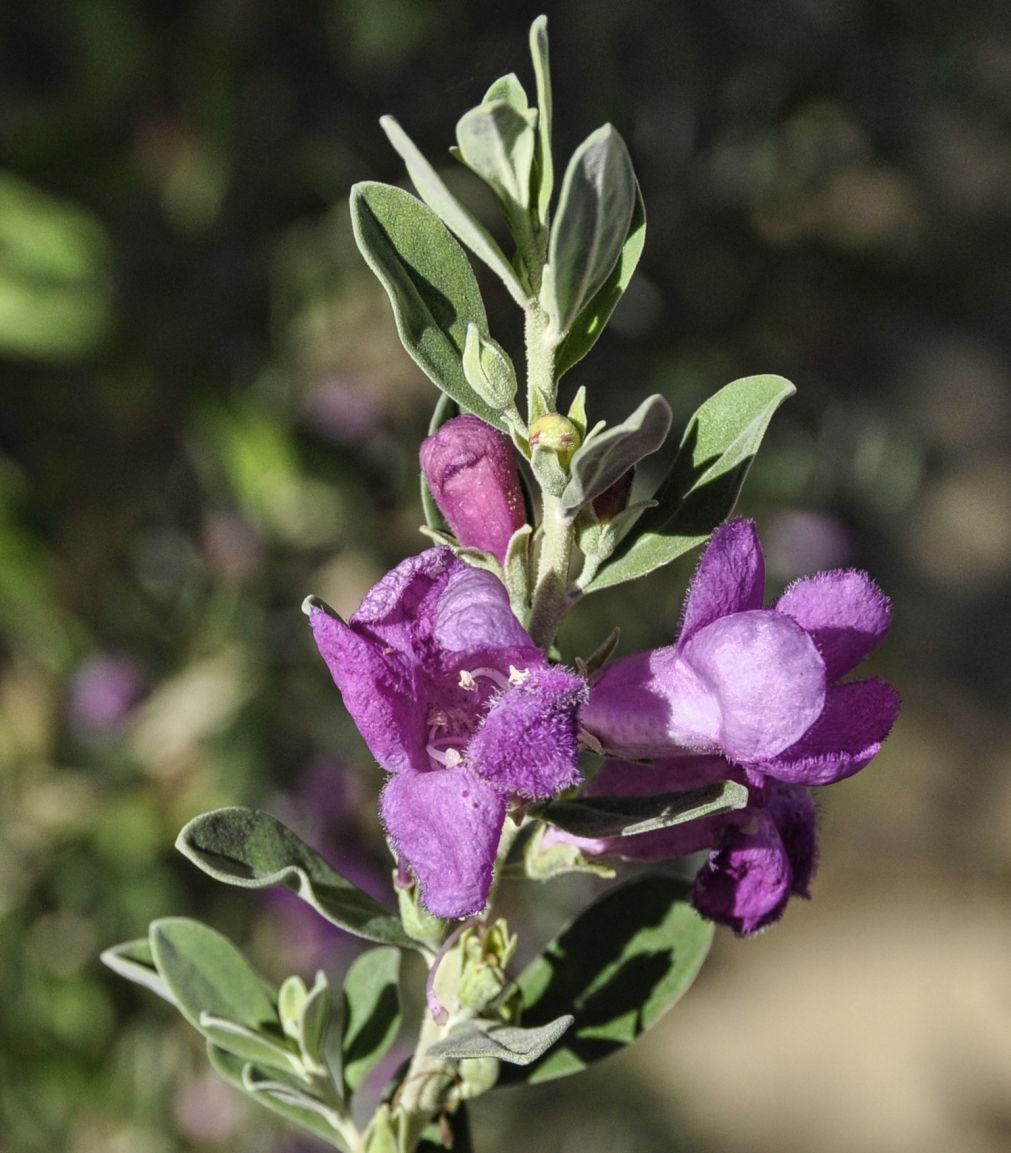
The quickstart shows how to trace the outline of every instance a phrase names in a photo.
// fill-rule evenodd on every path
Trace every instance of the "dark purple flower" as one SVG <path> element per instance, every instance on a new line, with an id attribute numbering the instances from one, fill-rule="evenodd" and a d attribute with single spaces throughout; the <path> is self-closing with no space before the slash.
<path id="1" fill-rule="evenodd" d="M 486 902 L 508 801 L 545 799 L 578 782 L 578 713 L 588 691 L 582 679 L 565 668 L 550 665 L 512 613 L 504 585 L 491 573 L 466 566 L 447 548 L 435 548 L 403 562 L 373 588 L 347 624 L 311 598 L 306 607 L 318 647 L 362 735 L 381 767 L 391 774 L 381 794 L 380 813 L 396 852 L 418 877 L 424 906 L 437 917 L 460 918 L 480 911 Z"/>
<path id="2" fill-rule="evenodd" d="M 826 784 L 857 772 L 877 754 L 898 713 L 899 697 L 887 683 L 876 678 L 839 683 L 882 639 L 890 623 L 890 602 L 863 571 L 836 570 L 801 579 L 789 587 L 773 608 L 763 610 L 764 562 L 754 523 L 738 519 L 717 530 L 705 552 L 685 602 L 681 634 L 674 645 L 622 658 L 606 668 L 593 688 L 581 721 L 608 752 L 623 757 L 660 758 L 685 752 L 716 753 L 735 763 L 783 781 L 809 785 Z"/>
<path id="3" fill-rule="evenodd" d="M 516 452 L 509 438 L 471 414 L 464 414 L 448 421 L 422 443 L 420 451 L 421 468 L 438 507 L 461 545 L 488 551 L 503 564 L 510 537 L 525 523 L 526 513 L 519 479 Z"/>

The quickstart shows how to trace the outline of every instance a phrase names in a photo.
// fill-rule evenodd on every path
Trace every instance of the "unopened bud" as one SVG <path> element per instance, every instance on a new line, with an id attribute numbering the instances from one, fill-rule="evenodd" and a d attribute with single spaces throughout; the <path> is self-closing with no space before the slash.
<path id="1" fill-rule="evenodd" d="M 532 448 L 549 449 L 556 454 L 561 465 L 567 467 L 573 454 L 582 442 L 578 428 L 572 421 L 558 413 L 548 413 L 537 419 L 530 427 L 529 441 Z"/>

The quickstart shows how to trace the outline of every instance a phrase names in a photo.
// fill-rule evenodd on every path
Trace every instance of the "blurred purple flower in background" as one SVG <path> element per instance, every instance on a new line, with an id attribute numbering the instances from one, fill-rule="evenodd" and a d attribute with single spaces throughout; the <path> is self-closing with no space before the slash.
<path id="1" fill-rule="evenodd" d="M 352 375 L 332 375 L 317 382 L 304 397 L 302 406 L 306 421 L 316 433 L 339 445 L 355 445 L 366 441 L 382 425 L 383 409 L 370 382 Z"/>
<path id="2" fill-rule="evenodd" d="M 128 654 L 107 652 L 92 655 L 78 665 L 71 677 L 67 707 L 68 719 L 75 732 L 80 736 L 88 737 L 116 735 L 132 710 L 145 694 L 148 688 L 147 679 L 138 662 Z"/>
<path id="3" fill-rule="evenodd" d="M 790 580 L 814 570 L 838 568 L 846 564 L 852 556 L 853 545 L 850 533 L 841 519 L 827 512 L 797 508 L 783 511 L 772 517 L 765 535 L 769 567 L 783 579 Z"/>

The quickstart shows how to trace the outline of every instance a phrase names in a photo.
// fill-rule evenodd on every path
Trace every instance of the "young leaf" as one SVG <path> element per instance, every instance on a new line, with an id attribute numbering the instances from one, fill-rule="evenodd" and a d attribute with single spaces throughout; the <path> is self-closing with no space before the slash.
<path id="1" fill-rule="evenodd" d="M 204 814 L 191 820 L 180 833 L 175 846 L 207 874 L 225 883 L 255 889 L 281 884 L 293 891 L 332 923 L 363 939 L 405 948 L 417 948 L 396 917 L 336 871 L 280 821 L 265 812 L 231 806 Z"/>
<path id="2" fill-rule="evenodd" d="M 577 917 L 519 976 L 523 1019 L 527 1027 L 546 1024 L 567 1011 L 574 1015 L 574 1023 L 557 1045 L 522 1073 L 513 1067 L 503 1067 L 501 1081 L 544 1081 L 573 1073 L 629 1044 L 658 1021 L 690 987 L 709 949 L 714 927 L 697 915 L 688 902 L 688 885 L 671 877 L 645 875 L 611 890 Z"/>
<path id="3" fill-rule="evenodd" d="M 151 923 L 149 936 L 152 955 L 159 973 L 183 1016 L 195 1027 L 203 1031 L 202 1020 L 204 1014 L 280 1038 L 281 1032 L 274 996 L 269 987 L 253 970 L 238 949 L 219 933 L 197 921 L 186 918 L 164 918 Z"/>
<path id="4" fill-rule="evenodd" d="M 524 113 L 528 112 L 529 104 L 527 94 L 515 73 L 509 73 L 492 83 L 485 94 L 482 103 L 486 104 L 498 100 L 504 100 L 519 112 Z"/>
<path id="5" fill-rule="evenodd" d="M 547 267 L 544 272 L 541 299 L 558 334 L 566 334 L 583 308 L 595 295 L 615 268 L 627 237 L 636 199 L 636 178 L 624 141 L 611 125 L 605 125 L 589 136 L 575 152 L 564 175 L 556 219 L 552 226 Z"/>
<path id="6" fill-rule="evenodd" d="M 385 289 L 391 302 L 398 333 L 404 348 L 433 383 L 465 409 L 504 430 L 503 419 L 476 394 L 465 379 L 462 362 L 468 324 L 474 323 L 482 334 L 487 334 L 487 318 L 477 282 L 467 257 L 434 212 L 404 190 L 375 182 L 362 182 L 351 188 L 350 206 L 354 235 L 362 255 Z"/>
<path id="7" fill-rule="evenodd" d="M 563 507 L 570 512 L 601 494 L 643 458 L 661 448 L 670 429 L 672 414 L 669 406 L 662 396 L 654 395 L 645 400 L 624 422 L 584 441 L 572 458 L 570 465 L 570 479 L 562 496 Z"/>
<path id="8" fill-rule="evenodd" d="M 207 1040 L 243 1059 L 273 1069 L 281 1069 L 289 1072 L 298 1072 L 300 1065 L 300 1056 L 285 1048 L 282 1042 L 274 1040 L 255 1030 L 205 1012 L 200 1015 L 199 1028 Z"/>
<path id="9" fill-rule="evenodd" d="M 597 341 L 631 280 L 643 251 L 646 229 L 645 207 L 637 180 L 635 190 L 635 205 L 627 234 L 618 260 L 611 273 L 571 324 L 569 331 L 556 352 L 555 372 L 558 379 L 589 352 Z"/>
<path id="10" fill-rule="evenodd" d="M 574 835 L 589 838 L 632 836 L 743 808 L 748 802 L 748 788 L 735 782 L 725 780 L 681 793 L 671 793 L 648 796 L 597 796 L 560 800 L 531 811 L 533 815 Z"/>
<path id="11" fill-rule="evenodd" d="M 324 1049 L 326 1038 L 332 1015 L 333 1005 L 329 984 L 323 972 L 318 972 L 315 982 L 302 1007 L 299 1023 L 299 1041 L 304 1056 L 318 1068 L 326 1068 L 326 1061 Z"/>
<path id="12" fill-rule="evenodd" d="M 748 470 L 775 411 L 796 389 L 784 377 L 766 375 L 746 378 L 730 383 L 705 402 L 690 419 L 671 471 L 655 495 L 657 506 L 646 511 L 609 563 L 602 567 L 585 591 L 594 591 L 634 579 L 662 566 L 705 541 L 714 528 L 731 514 Z"/>
<path id="13" fill-rule="evenodd" d="M 100 957 L 103 963 L 119 975 L 149 989 L 173 1005 L 174 998 L 156 968 L 148 939 L 144 938 L 123 943 L 105 950 Z"/>
<path id="14" fill-rule="evenodd" d="M 531 119 L 536 120 L 536 114 L 519 112 L 509 101 L 496 100 L 482 104 L 466 113 L 459 121 L 456 128 L 460 157 L 467 166 L 493 189 L 500 201 L 525 213 L 529 206 L 532 169 L 536 143 L 536 134 Z"/>
<path id="15" fill-rule="evenodd" d="M 551 136 L 553 109 L 546 16 L 541 15 L 533 21 L 530 31 L 530 48 L 535 78 L 538 113 L 538 143 L 536 157 L 537 179 L 537 206 L 539 219 L 544 224 L 548 223 L 550 202 L 553 190 L 554 180 Z"/>
<path id="16" fill-rule="evenodd" d="M 500 277 L 516 303 L 525 308 L 529 302 L 529 295 L 520 283 L 513 268 L 498 245 L 481 223 L 453 195 L 431 165 L 392 116 L 383 116 L 380 123 L 394 148 L 404 161 L 411 179 L 420 197 L 457 237 L 480 259 Z"/>
<path id="17" fill-rule="evenodd" d="M 365 952 L 352 963 L 345 978 L 343 990 L 342 1036 L 343 1076 L 346 1094 L 350 1096 L 388 1050 L 396 1037 L 401 1019 L 398 980 L 400 956 L 396 949 L 380 948 Z"/>
<path id="18" fill-rule="evenodd" d="M 431 1056 L 450 1059 L 494 1058 L 518 1066 L 527 1066 L 543 1055 L 572 1025 L 574 1018 L 567 1013 L 544 1025 L 532 1028 L 508 1026 L 493 1022 L 470 1020 L 464 1022 L 452 1031 L 448 1037 L 432 1045 L 427 1052 Z"/>

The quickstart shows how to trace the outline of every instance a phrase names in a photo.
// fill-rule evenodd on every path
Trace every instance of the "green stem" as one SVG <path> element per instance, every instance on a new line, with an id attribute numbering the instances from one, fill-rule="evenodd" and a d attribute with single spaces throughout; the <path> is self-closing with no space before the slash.
<path id="1" fill-rule="evenodd" d="M 525 336 L 527 367 L 528 407 L 528 425 L 554 409 L 555 399 L 555 355 L 558 342 L 549 335 L 550 320 L 546 313 L 535 300 L 525 311 Z"/>
<path id="2" fill-rule="evenodd" d="M 537 577 L 535 582 L 529 632 L 536 644 L 546 650 L 553 642 L 559 626 L 569 607 L 567 602 L 568 576 L 574 541 L 573 518 L 564 509 L 560 499 L 545 492 L 542 496 L 543 510 L 541 543 Z"/>

